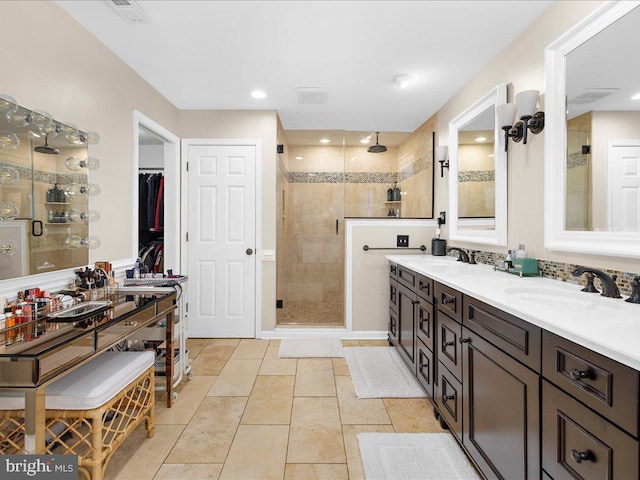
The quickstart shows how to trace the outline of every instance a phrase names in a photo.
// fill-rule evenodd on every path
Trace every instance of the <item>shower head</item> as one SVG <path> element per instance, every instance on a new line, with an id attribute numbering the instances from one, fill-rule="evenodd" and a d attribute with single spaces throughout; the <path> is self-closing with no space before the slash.
<path id="1" fill-rule="evenodd" d="M 49 146 L 48 143 L 48 137 L 49 136 L 45 135 L 45 145 L 36 147 L 34 149 L 35 152 L 46 154 L 58 154 L 60 153 L 58 149 L 54 147 Z"/>
<path id="2" fill-rule="evenodd" d="M 387 151 L 387 147 L 378 143 L 378 140 L 379 132 L 375 132 L 376 134 L 376 141 L 375 145 L 371 146 L 367 149 L 367 152 L 372 153 L 382 153 Z"/>

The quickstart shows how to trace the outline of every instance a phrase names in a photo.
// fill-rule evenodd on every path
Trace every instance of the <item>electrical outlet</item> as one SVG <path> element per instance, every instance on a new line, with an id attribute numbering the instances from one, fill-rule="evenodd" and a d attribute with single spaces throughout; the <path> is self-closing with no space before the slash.
<path id="1" fill-rule="evenodd" d="M 407 235 L 397 235 L 397 247 L 408 247 L 409 245 L 409 236 Z"/>
<path id="2" fill-rule="evenodd" d="M 438 223 L 439 225 L 443 225 L 446 224 L 446 211 L 441 211 L 438 218 Z"/>
<path id="3" fill-rule="evenodd" d="M 278 309 L 282 309 L 283 307 L 283 300 L 279 299 L 277 300 L 276 301 L 276 308 Z"/>

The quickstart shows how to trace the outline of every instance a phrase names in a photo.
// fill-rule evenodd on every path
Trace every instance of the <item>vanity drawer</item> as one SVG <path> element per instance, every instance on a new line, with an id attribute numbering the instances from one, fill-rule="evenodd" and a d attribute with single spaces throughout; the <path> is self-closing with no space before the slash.
<path id="1" fill-rule="evenodd" d="M 417 286 L 416 293 L 422 298 L 428 302 L 433 304 L 433 298 L 434 292 L 433 288 L 434 284 L 433 280 L 426 277 L 422 275 L 418 274 L 417 279 Z"/>
<path id="2" fill-rule="evenodd" d="M 434 400 L 440 413 L 459 440 L 462 440 L 462 384 L 445 368 L 442 367 L 438 369 L 438 382 L 435 388 L 434 395 Z"/>
<path id="3" fill-rule="evenodd" d="M 533 370 L 539 373 L 541 368 L 541 341 L 542 329 L 489 305 L 465 295 L 463 301 L 464 308 L 463 323 L 466 327 L 482 336 L 487 340 Z"/>
<path id="4" fill-rule="evenodd" d="M 460 341 L 462 334 L 462 326 L 450 318 L 443 314 L 439 313 L 437 319 L 437 357 L 440 362 L 454 374 L 457 379 L 462 380 L 462 344 Z"/>
<path id="5" fill-rule="evenodd" d="M 640 436 L 639 425 L 639 373 L 631 368 L 544 330 L 543 335 L 543 351 L 542 372 L 544 377 L 579 400 L 636 437 Z"/>
<path id="6" fill-rule="evenodd" d="M 417 283 L 418 274 L 402 266 L 398 266 L 398 280 L 399 282 L 415 292 Z"/>
<path id="7" fill-rule="evenodd" d="M 389 318 L 388 333 L 389 339 L 396 347 L 398 343 L 398 324 L 397 313 L 391 309 L 389 311 Z"/>
<path id="8" fill-rule="evenodd" d="M 543 467 L 555 480 L 568 479 L 600 480 L 605 479 L 638 479 L 640 474 L 639 463 L 640 450 L 638 441 L 610 424 L 604 419 L 546 381 L 543 381 L 543 410 L 542 461 Z"/>
<path id="9" fill-rule="evenodd" d="M 418 298 L 418 304 L 416 304 L 416 329 L 417 336 L 429 349 L 433 351 L 434 345 L 434 312 L 433 305 L 427 302 L 419 296 Z"/>
<path id="10" fill-rule="evenodd" d="M 419 340 L 417 344 L 418 349 L 417 378 L 429 397 L 433 397 L 433 352 L 428 348 Z"/>
<path id="11" fill-rule="evenodd" d="M 435 283 L 435 296 L 437 304 L 437 308 L 459 322 L 462 322 L 462 294 L 456 290 L 436 282 Z"/>
<path id="12" fill-rule="evenodd" d="M 396 264 L 393 262 L 389 262 L 389 276 L 392 278 L 397 280 L 397 271 L 398 269 L 397 264 Z"/>
<path id="13" fill-rule="evenodd" d="M 389 305 L 391 309 L 397 312 L 398 306 L 398 283 L 396 280 L 390 279 L 389 290 Z"/>

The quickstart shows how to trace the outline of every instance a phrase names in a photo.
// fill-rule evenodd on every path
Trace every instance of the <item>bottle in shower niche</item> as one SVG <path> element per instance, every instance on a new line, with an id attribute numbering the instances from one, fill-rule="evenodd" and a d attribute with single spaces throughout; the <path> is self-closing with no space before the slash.
<path id="1" fill-rule="evenodd" d="M 395 186 L 393 190 L 393 201 L 400 201 L 401 199 L 401 192 L 397 182 L 396 182 Z"/>
<path id="2" fill-rule="evenodd" d="M 391 185 L 387 191 L 387 201 L 393 201 L 394 193 L 393 187 Z"/>

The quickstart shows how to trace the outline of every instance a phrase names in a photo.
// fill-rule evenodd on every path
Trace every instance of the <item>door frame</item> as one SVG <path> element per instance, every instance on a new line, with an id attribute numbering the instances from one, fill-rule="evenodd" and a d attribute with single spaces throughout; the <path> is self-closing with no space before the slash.
<path id="1" fill-rule="evenodd" d="M 614 171 L 613 158 L 613 151 L 618 147 L 636 147 L 640 146 L 640 139 L 633 139 L 615 140 L 608 140 L 607 151 L 607 203 L 608 201 L 607 210 L 607 227 L 609 232 L 613 232 L 613 202 L 614 198 L 613 187 L 614 178 L 613 175 Z"/>
<path id="2" fill-rule="evenodd" d="M 180 255 L 181 263 L 184 267 L 184 274 L 188 275 L 187 246 L 186 238 L 188 225 L 188 180 L 187 163 L 189 146 L 255 146 L 255 243 L 254 252 L 256 259 L 254 285 L 254 338 L 260 338 L 262 313 L 262 230 L 262 187 L 261 140 L 256 138 L 231 139 L 227 138 L 183 138 L 181 142 L 181 162 L 180 166 L 182 175 L 181 190 L 181 239 L 186 240 L 181 243 L 181 250 Z"/>
<path id="3" fill-rule="evenodd" d="M 133 243 L 132 248 L 132 263 L 138 256 L 138 244 L 139 240 L 138 227 L 139 208 L 138 201 L 139 145 L 139 127 L 143 127 L 161 138 L 164 142 L 164 169 L 165 187 L 164 192 L 165 204 L 164 209 L 165 225 L 175 225 L 179 227 L 172 231 L 165 232 L 164 239 L 165 250 L 164 255 L 164 270 L 173 269 L 174 274 L 181 273 L 180 240 L 181 236 L 180 213 L 180 201 L 181 197 L 180 186 L 180 138 L 162 126 L 139 111 L 133 110 L 133 175 L 132 228 Z"/>

